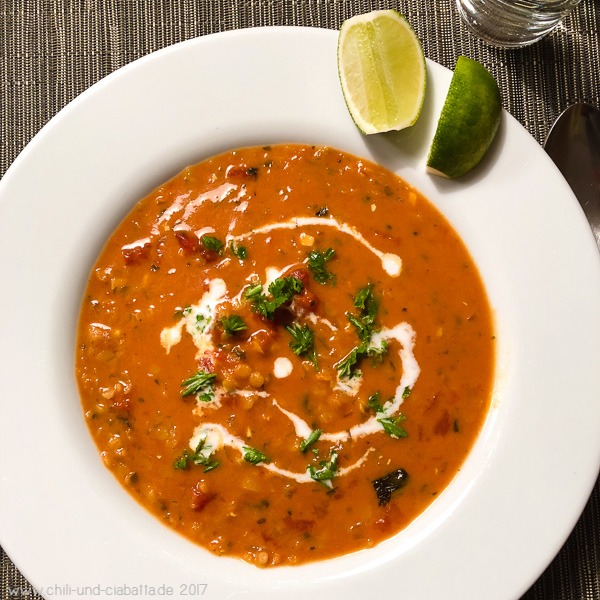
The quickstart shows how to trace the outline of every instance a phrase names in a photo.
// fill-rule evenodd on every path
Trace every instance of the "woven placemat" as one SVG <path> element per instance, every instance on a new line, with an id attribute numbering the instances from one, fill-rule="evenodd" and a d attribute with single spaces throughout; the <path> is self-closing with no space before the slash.
<path id="1" fill-rule="evenodd" d="M 501 50 L 489 47 L 470 35 L 458 17 L 453 0 L 403 0 L 397 1 L 345 0 L 0 0 L 0 178 L 17 155 L 46 122 L 77 95 L 109 73 L 142 56 L 171 44 L 198 36 L 232 29 L 276 25 L 299 25 L 338 29 L 345 18 L 375 9 L 396 8 L 406 16 L 423 42 L 427 57 L 452 69 L 459 55 L 466 55 L 483 63 L 496 77 L 503 95 L 504 106 L 541 144 L 558 113 L 577 100 L 600 105 L 600 0 L 586 0 L 549 36 L 532 47 L 519 50 Z M 591 498 L 577 526 L 556 559 L 523 598 L 527 600 L 600 600 L 600 483 L 597 483 Z M 0 598 L 41 599 L 0 548 Z M 525 543 L 519 536 L 515 531 L 515 543 Z"/>

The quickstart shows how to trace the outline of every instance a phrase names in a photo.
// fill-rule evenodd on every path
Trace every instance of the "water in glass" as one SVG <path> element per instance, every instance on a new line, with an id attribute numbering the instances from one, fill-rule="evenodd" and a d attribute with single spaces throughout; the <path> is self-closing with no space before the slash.
<path id="1" fill-rule="evenodd" d="M 581 0 L 457 0 L 457 6 L 460 14 L 470 29 L 480 38 L 493 45 L 501 47 L 516 47 L 525 46 L 533 43 L 549 33 Z"/>

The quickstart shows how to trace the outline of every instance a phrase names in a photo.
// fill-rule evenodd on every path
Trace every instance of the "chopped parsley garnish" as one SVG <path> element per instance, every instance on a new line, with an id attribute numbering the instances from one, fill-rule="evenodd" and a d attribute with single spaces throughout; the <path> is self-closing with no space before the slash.
<path id="1" fill-rule="evenodd" d="M 269 286 L 268 290 L 276 301 L 280 303 L 280 305 L 291 300 L 293 296 L 303 291 L 303 286 L 302 282 L 299 278 L 292 276 L 281 277 L 274 280 Z"/>
<path id="2" fill-rule="evenodd" d="M 247 288 L 245 292 L 244 297 L 254 302 L 257 301 L 262 301 L 262 300 L 266 301 L 266 297 L 263 291 L 262 284 L 258 283 L 252 285 Z"/>
<path id="3" fill-rule="evenodd" d="M 188 455 L 189 457 L 187 450 L 183 452 L 182 456 L 175 460 L 173 466 L 175 469 L 184 470 L 187 468 L 188 460 Z"/>
<path id="4" fill-rule="evenodd" d="M 315 281 L 323 285 L 329 283 L 334 285 L 336 281 L 336 276 L 327 270 L 326 263 L 335 256 L 335 251 L 330 247 L 324 251 L 312 250 L 308 256 L 308 267 Z"/>
<path id="5" fill-rule="evenodd" d="M 357 368 L 356 370 L 359 357 L 362 356 L 362 347 L 355 347 L 345 358 L 340 361 L 335 365 L 338 371 L 339 377 L 343 377 L 350 378 L 358 374 Z"/>
<path id="6" fill-rule="evenodd" d="M 293 339 L 289 345 L 296 355 L 301 356 L 305 355 L 309 357 L 318 370 L 318 364 L 316 351 L 314 345 L 314 331 L 307 325 L 301 325 L 295 322 L 290 326 L 286 326 L 286 330 L 289 332 Z"/>
<path id="7" fill-rule="evenodd" d="M 182 389 L 181 394 L 182 398 L 193 394 L 198 394 L 198 399 L 205 402 L 212 400 L 214 389 L 214 380 L 216 376 L 214 373 L 209 373 L 203 370 L 199 370 L 196 374 L 184 380 L 181 385 Z"/>
<path id="8" fill-rule="evenodd" d="M 374 346 L 364 343 L 352 349 L 349 354 L 335 365 L 338 371 L 339 377 L 351 378 L 360 374 L 358 367 L 359 360 L 365 357 L 370 357 L 374 359 L 374 361 L 380 359 L 387 350 L 387 342 L 383 341 L 380 346 Z"/>
<path id="9" fill-rule="evenodd" d="M 208 472 L 220 466 L 220 461 L 216 460 L 210 460 L 203 463 L 196 463 L 195 461 L 195 464 L 203 464 L 204 468 L 203 467 L 203 472 Z"/>
<path id="10" fill-rule="evenodd" d="M 357 330 L 358 337 L 364 342 L 369 340 L 374 332 L 373 329 L 378 310 L 378 303 L 373 294 L 373 288 L 372 284 L 368 284 L 358 292 L 354 300 L 354 306 L 359 309 L 359 315 L 357 316 L 348 313 L 347 317 L 352 324 Z"/>
<path id="11" fill-rule="evenodd" d="M 244 294 L 244 298 L 252 302 L 252 310 L 256 313 L 265 317 L 271 320 L 274 316 L 274 313 L 277 307 L 276 302 L 269 301 L 263 290 L 262 284 L 258 283 L 247 288 Z"/>
<path id="12" fill-rule="evenodd" d="M 322 429 L 314 429 L 309 435 L 309 436 L 300 443 L 300 450 L 303 454 L 308 450 L 310 446 L 316 442 L 320 437 L 322 433 Z"/>
<path id="13" fill-rule="evenodd" d="M 374 325 L 378 310 L 378 304 L 373 294 L 372 284 L 368 284 L 358 292 L 354 300 L 354 306 L 360 310 L 358 316 L 347 312 L 347 317 L 351 324 L 356 328 L 361 344 L 352 349 L 348 355 L 336 364 L 337 369 L 340 377 L 351 378 L 358 374 L 358 362 L 365 357 L 370 357 L 374 359 L 380 359 L 387 350 L 389 344 L 383 339 L 379 345 L 373 345 L 372 340 L 374 332 Z"/>
<path id="14" fill-rule="evenodd" d="M 389 417 L 383 417 L 376 420 L 382 425 L 385 432 L 392 437 L 397 439 L 409 437 L 405 429 L 399 424 L 407 418 L 404 415 L 400 414 L 395 418 Z"/>
<path id="15" fill-rule="evenodd" d="M 403 391 L 402 396 L 403 399 L 405 399 L 409 397 L 412 391 L 410 387 L 406 386 Z"/>
<path id="16" fill-rule="evenodd" d="M 205 248 L 213 251 L 220 255 L 223 251 L 224 243 L 216 237 L 205 235 L 201 236 L 201 241 Z"/>
<path id="17" fill-rule="evenodd" d="M 245 260 L 247 257 L 247 248 L 244 246 L 239 246 L 233 241 L 232 241 L 229 246 L 229 247 L 231 251 L 237 258 L 241 260 Z"/>
<path id="18" fill-rule="evenodd" d="M 374 362 L 382 360 L 382 356 L 386 353 L 388 349 L 388 345 L 386 341 L 382 339 L 380 346 L 370 345 L 366 347 L 364 354 L 374 360 Z"/>
<path id="19" fill-rule="evenodd" d="M 264 293 L 262 284 L 258 283 L 248 287 L 244 294 L 244 298 L 251 301 L 253 311 L 262 316 L 270 320 L 274 318 L 275 312 L 278 308 L 290 301 L 294 295 L 299 294 L 303 289 L 303 285 L 300 279 L 292 276 L 276 278 L 268 287 L 268 291 L 272 299 L 271 299 Z"/>
<path id="20" fill-rule="evenodd" d="M 351 324 L 356 328 L 358 337 L 364 341 L 368 341 L 371 336 L 371 332 L 372 324 L 367 323 L 361 319 L 352 314 L 347 313 L 347 317 Z"/>
<path id="21" fill-rule="evenodd" d="M 203 471 L 207 472 L 217 468 L 221 463 L 217 460 L 211 459 L 212 452 L 212 448 L 206 445 L 206 436 L 201 438 L 195 451 L 191 453 L 186 449 L 181 456 L 175 461 L 173 465 L 175 469 L 183 470 L 187 469 L 188 463 L 191 462 L 196 465 L 204 467 Z"/>
<path id="22" fill-rule="evenodd" d="M 270 462 L 269 458 L 264 454 L 258 450 L 254 448 L 247 446 L 243 446 L 243 458 L 248 462 L 255 465 L 264 462 Z"/>
<path id="23" fill-rule="evenodd" d="M 232 314 L 221 317 L 218 322 L 222 328 L 226 336 L 233 336 L 237 333 L 246 330 L 247 326 L 242 317 L 238 315 Z"/>
<path id="24" fill-rule="evenodd" d="M 316 481 L 322 483 L 329 488 L 333 487 L 332 481 L 338 471 L 338 455 L 336 450 L 331 450 L 329 460 L 327 461 L 321 461 L 318 468 L 313 465 L 308 466 L 308 471 L 311 478 Z"/>
<path id="25" fill-rule="evenodd" d="M 375 299 L 373 295 L 373 287 L 370 282 L 368 285 L 360 289 L 354 299 L 354 306 L 360 309 L 361 313 L 376 313 L 378 307 Z"/>
<path id="26" fill-rule="evenodd" d="M 201 314 L 197 314 L 195 320 L 195 329 L 201 333 L 203 333 L 208 325 L 209 321 L 205 315 Z"/>
<path id="27" fill-rule="evenodd" d="M 400 468 L 384 476 L 372 481 L 372 484 L 378 499 L 379 506 L 385 506 L 391 499 L 393 492 L 403 487 L 408 481 L 408 474 L 404 469 Z"/>
<path id="28" fill-rule="evenodd" d="M 383 412 L 384 408 L 380 401 L 380 393 L 381 392 L 377 391 L 368 398 L 367 404 L 368 408 L 372 409 L 375 413 Z"/>

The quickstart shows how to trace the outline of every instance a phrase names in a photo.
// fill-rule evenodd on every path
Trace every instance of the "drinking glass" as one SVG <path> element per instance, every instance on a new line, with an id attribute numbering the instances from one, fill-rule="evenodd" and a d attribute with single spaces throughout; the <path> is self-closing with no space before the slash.
<path id="1" fill-rule="evenodd" d="M 467 25 L 475 35 L 492 45 L 507 48 L 513 48 L 530 45 L 549 33 L 581 0 L 456 0 L 459 12 Z"/>

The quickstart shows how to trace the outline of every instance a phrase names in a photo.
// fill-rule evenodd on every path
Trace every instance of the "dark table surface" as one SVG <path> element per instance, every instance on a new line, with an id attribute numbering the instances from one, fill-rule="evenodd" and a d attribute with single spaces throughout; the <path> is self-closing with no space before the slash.
<path id="1" fill-rule="evenodd" d="M 482 62 L 497 78 L 503 97 L 504 107 L 542 144 L 555 118 L 569 105 L 580 100 L 600 106 L 600 0 L 585 0 L 554 32 L 533 46 L 515 51 L 491 48 L 469 34 L 456 12 L 454 0 L 143 0 L 0 0 L 0 177 L 42 126 L 76 96 L 111 72 L 140 57 L 171 44 L 202 35 L 238 28 L 278 25 L 298 25 L 338 29 L 344 19 L 369 10 L 395 8 L 404 14 L 420 36 L 427 57 L 451 69 L 461 54 Z M 577 525 L 556 558 L 525 595 L 524 600 L 600 600 L 600 485 L 597 481 L 591 497 Z M 40 598 L 0 547 L 0 598 Z"/>

